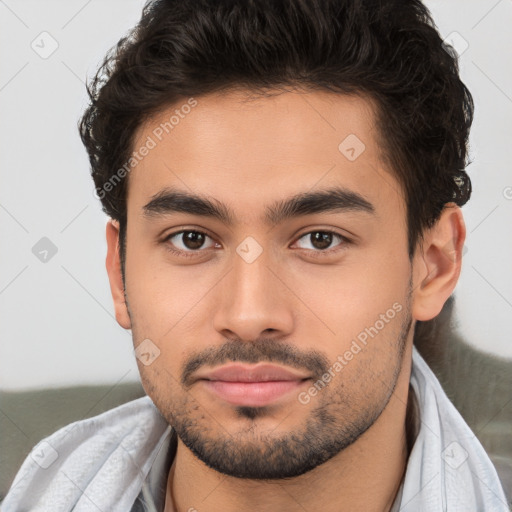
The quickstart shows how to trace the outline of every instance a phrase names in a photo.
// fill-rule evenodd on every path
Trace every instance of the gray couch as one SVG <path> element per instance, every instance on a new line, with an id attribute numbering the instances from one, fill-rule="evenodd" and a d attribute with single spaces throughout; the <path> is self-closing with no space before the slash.
<path id="1" fill-rule="evenodd" d="M 510 503 L 512 504 L 512 360 L 505 360 L 477 351 L 465 343 L 457 334 L 452 317 L 453 297 L 446 304 L 441 314 L 432 322 L 418 324 L 415 335 L 415 344 L 442 384 L 447 394 L 483 445 L 496 466 Z M 0 499 L 4 497 L 19 467 L 32 448 L 43 438 L 71 422 L 96 415 L 111 408 L 144 395 L 143 387 L 139 383 L 114 386 L 74 387 L 25 392 L 0 392 Z"/>

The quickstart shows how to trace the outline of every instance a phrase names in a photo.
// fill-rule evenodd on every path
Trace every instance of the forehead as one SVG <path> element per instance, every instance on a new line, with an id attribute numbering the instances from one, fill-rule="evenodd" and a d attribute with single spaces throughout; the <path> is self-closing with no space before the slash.
<path id="1" fill-rule="evenodd" d="M 262 218 L 261 212 L 266 206 L 284 197 L 339 185 L 373 202 L 402 202 L 400 185 L 383 163 L 376 124 L 375 105 L 369 98 L 324 92 L 282 92 L 268 97 L 251 95 L 246 91 L 224 91 L 177 102 L 153 117 L 141 126 L 134 138 L 133 151 L 141 153 L 144 146 L 150 148 L 129 174 L 128 195 L 128 210 L 140 209 L 165 189 L 174 188 L 196 194 L 212 196 L 242 212 L 247 219 L 258 209 L 257 217 Z"/>

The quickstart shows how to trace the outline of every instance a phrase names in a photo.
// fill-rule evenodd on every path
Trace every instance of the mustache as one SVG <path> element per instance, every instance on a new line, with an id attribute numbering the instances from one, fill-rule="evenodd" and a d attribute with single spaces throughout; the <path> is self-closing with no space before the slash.
<path id="1" fill-rule="evenodd" d="M 211 347 L 203 351 L 191 355 L 182 365 L 181 376 L 181 384 L 188 388 L 194 381 L 194 374 L 201 366 L 218 366 L 228 362 L 256 363 L 263 362 L 279 363 L 300 370 L 306 370 L 318 379 L 329 370 L 329 362 L 325 355 L 315 350 L 305 351 L 298 350 L 295 346 L 271 339 L 266 338 L 255 342 L 250 342 L 238 340 L 230 340 L 217 347 Z"/>

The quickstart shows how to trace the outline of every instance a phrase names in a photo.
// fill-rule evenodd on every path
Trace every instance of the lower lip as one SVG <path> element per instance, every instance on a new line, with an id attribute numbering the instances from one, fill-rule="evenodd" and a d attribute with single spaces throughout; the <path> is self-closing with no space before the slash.
<path id="1" fill-rule="evenodd" d="M 304 382 L 303 380 L 281 381 L 239 382 L 217 381 L 204 380 L 203 382 L 207 387 L 211 391 L 219 397 L 230 404 L 244 406 L 262 406 L 267 405 L 273 402 L 287 394 L 298 389 Z"/>

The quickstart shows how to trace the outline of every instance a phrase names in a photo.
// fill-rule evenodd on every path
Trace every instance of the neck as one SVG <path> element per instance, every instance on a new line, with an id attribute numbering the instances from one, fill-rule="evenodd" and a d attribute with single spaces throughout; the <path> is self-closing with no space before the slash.
<path id="1" fill-rule="evenodd" d="M 208 467 L 195 457 L 185 445 L 178 439 L 176 458 L 169 476 L 165 511 L 185 512 L 204 509 L 213 512 L 233 512 L 241 510 L 260 512 L 271 510 L 286 510 L 290 512 L 309 510 L 321 510 L 325 512 L 345 512 L 359 510 L 370 512 L 388 512 L 392 507 L 405 472 L 409 452 L 413 439 L 416 421 L 413 397 L 409 387 L 412 351 L 412 345 L 408 344 L 403 358 L 404 363 L 394 391 L 386 407 L 375 423 L 351 445 L 325 463 L 303 475 L 291 479 L 261 481 L 235 478 L 219 473 Z"/>

